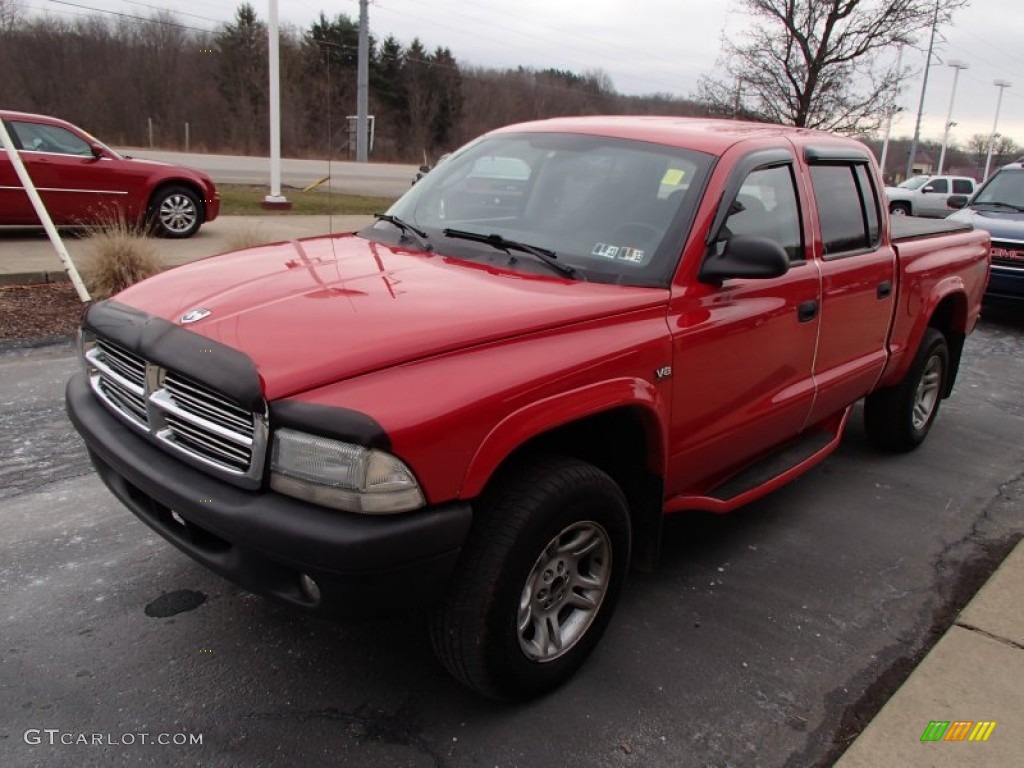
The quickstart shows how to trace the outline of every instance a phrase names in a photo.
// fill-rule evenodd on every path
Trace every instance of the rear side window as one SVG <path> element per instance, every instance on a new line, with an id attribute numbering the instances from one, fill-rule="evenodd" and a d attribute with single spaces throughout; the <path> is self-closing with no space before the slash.
<path id="1" fill-rule="evenodd" d="M 877 205 L 877 196 L 866 164 L 861 163 L 812 164 L 810 168 L 814 194 L 817 205 L 825 258 L 876 248 L 880 239 L 879 215 Z"/>
<path id="2" fill-rule="evenodd" d="M 974 189 L 973 183 L 966 179 L 954 179 L 952 183 L 953 185 L 953 194 L 964 194 L 969 195 L 973 193 Z"/>

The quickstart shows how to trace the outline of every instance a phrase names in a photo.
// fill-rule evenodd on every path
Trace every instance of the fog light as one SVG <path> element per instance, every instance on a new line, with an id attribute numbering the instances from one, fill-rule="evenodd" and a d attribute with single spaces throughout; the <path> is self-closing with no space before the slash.
<path id="1" fill-rule="evenodd" d="M 307 598 L 315 604 L 320 602 L 321 595 L 319 587 L 313 578 L 306 574 L 300 574 L 299 582 L 302 591 Z"/>

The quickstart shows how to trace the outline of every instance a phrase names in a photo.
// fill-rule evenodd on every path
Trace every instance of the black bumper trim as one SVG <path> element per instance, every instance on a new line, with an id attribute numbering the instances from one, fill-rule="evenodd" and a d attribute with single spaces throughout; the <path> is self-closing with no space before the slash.
<path id="1" fill-rule="evenodd" d="M 452 572 L 469 529 L 472 512 L 469 503 L 457 502 L 399 515 L 373 517 L 328 510 L 272 492 L 247 492 L 189 467 L 143 439 L 121 423 L 96 400 L 82 372 L 68 382 L 66 394 L 69 417 L 85 441 L 102 480 L 133 513 L 189 556 L 244 588 L 304 608 L 347 614 L 386 613 L 439 598 Z M 299 574 L 309 574 L 318 584 L 323 599 L 316 603 L 299 589 Z"/>

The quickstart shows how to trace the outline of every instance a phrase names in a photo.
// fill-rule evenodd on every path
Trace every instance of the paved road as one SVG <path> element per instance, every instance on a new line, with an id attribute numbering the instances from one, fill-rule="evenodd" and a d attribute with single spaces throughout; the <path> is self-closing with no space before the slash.
<path id="1" fill-rule="evenodd" d="M 0 766 L 245 765 L 441 766 L 445 768 L 569 766 L 828 766 L 837 754 L 831 741 L 872 708 L 1000 556 L 1024 531 L 1024 406 L 1018 385 L 1024 378 L 1024 319 L 987 320 L 969 342 L 960 381 L 927 443 L 914 454 L 891 458 L 871 451 L 856 419 L 836 456 L 791 486 L 733 515 L 676 517 L 668 525 L 663 568 L 655 575 L 633 574 L 616 618 L 594 657 L 569 685 L 540 701 L 512 708 L 481 702 L 452 683 L 432 659 L 421 620 L 412 616 L 382 623 L 348 625 L 319 622 L 240 592 L 181 555 L 115 503 L 90 471 L 80 444 L 62 414 L 61 386 L 77 364 L 67 348 L 0 354 L 0 633 Z M 122 741 L 122 734 L 201 733 L 202 746 L 72 745 L 25 744 L 27 729 L 56 729 L 74 739 L 82 733 Z"/>
<path id="2" fill-rule="evenodd" d="M 330 174 L 330 188 L 345 193 L 398 197 L 409 189 L 417 167 L 412 165 L 373 163 L 360 164 L 356 162 L 316 160 L 282 159 L 282 185 L 302 188 Z M 270 166 L 268 158 L 159 151 L 144 149 L 125 149 L 126 153 L 136 157 L 189 166 L 208 172 L 216 183 L 262 184 L 269 185 Z"/>

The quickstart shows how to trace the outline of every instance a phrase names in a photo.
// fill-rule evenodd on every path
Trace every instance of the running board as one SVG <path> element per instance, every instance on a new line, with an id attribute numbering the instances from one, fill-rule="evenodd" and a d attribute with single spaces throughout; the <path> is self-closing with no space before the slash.
<path id="1" fill-rule="evenodd" d="M 706 493 L 699 495 L 681 495 L 667 500 L 664 509 L 665 513 L 686 510 L 703 510 L 722 513 L 731 511 L 773 491 L 789 482 L 818 464 L 834 451 L 839 444 L 852 408 L 847 408 L 839 418 L 833 419 L 801 436 L 734 475 Z"/>

